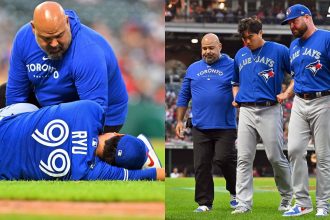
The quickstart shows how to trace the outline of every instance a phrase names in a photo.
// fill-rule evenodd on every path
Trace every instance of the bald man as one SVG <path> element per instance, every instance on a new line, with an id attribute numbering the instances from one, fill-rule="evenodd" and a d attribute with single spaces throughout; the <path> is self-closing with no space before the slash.
<path id="1" fill-rule="evenodd" d="M 227 55 L 221 53 L 222 46 L 217 36 L 212 33 L 208 33 L 202 38 L 201 47 L 201 51 L 202 59 L 190 65 L 187 70 L 177 102 L 177 118 L 176 133 L 179 138 L 184 138 L 183 133 L 184 129 L 183 120 L 190 100 L 192 100 L 192 128 L 194 160 L 195 176 L 196 185 L 195 190 L 195 200 L 199 205 L 195 212 L 202 212 L 209 211 L 213 208 L 214 192 L 214 185 L 212 173 L 212 163 L 214 159 L 216 165 L 220 167 L 226 181 L 226 188 L 230 193 L 231 198 L 230 203 L 231 208 L 235 208 L 237 204 L 235 199 L 236 195 L 235 187 L 236 181 L 236 169 L 237 159 L 235 146 L 236 134 L 236 113 L 235 109 L 231 104 L 233 100 L 231 89 L 231 81 L 234 71 L 233 60 Z"/>
<path id="2" fill-rule="evenodd" d="M 35 8 L 32 21 L 21 28 L 14 39 L 10 62 L 9 76 L 6 90 L 6 105 L 25 102 L 29 101 L 34 103 L 37 102 L 42 107 L 79 100 L 93 100 L 100 104 L 104 109 L 106 113 L 105 132 L 118 132 L 124 123 L 127 112 L 128 97 L 125 85 L 114 53 L 111 47 L 105 39 L 95 31 L 80 23 L 79 18 L 75 12 L 71 10 L 65 10 L 56 2 L 47 1 L 40 4 Z M 36 96 L 37 101 L 30 101 L 31 93 Z M 5 90 L 2 85 L 1 91 Z"/>

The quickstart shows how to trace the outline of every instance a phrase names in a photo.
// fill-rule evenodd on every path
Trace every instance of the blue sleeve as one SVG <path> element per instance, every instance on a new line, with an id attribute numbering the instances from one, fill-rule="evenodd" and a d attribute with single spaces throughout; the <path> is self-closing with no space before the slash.
<path id="1" fill-rule="evenodd" d="M 326 36 L 325 43 L 326 41 L 326 51 L 328 52 L 327 55 L 328 60 L 330 61 L 330 32 L 328 32 Z"/>
<path id="2" fill-rule="evenodd" d="M 79 52 L 80 56 L 74 60 L 73 69 L 73 77 L 76 88 L 80 99 L 85 101 L 86 99 L 95 101 L 101 105 L 101 106 L 106 107 L 108 102 L 108 86 L 107 67 L 105 57 L 102 50 L 97 46 L 91 45 L 84 48 Z"/>
<path id="3" fill-rule="evenodd" d="M 239 68 L 235 57 L 234 62 L 234 71 L 231 83 L 232 83 L 233 86 L 239 86 Z"/>
<path id="4" fill-rule="evenodd" d="M 183 81 L 180 92 L 178 96 L 177 105 L 179 107 L 187 107 L 189 102 L 191 98 L 191 84 L 190 86 L 191 81 L 192 80 L 187 77 L 188 73 L 188 70 L 186 74 L 186 75 Z"/>
<path id="5" fill-rule="evenodd" d="M 282 55 L 282 62 L 284 71 L 288 73 L 289 75 L 291 72 L 290 67 L 290 63 L 289 50 L 286 46 L 283 46 Z"/>
<path id="6" fill-rule="evenodd" d="M 124 181 L 131 180 L 156 180 L 156 168 L 153 168 L 141 170 L 129 170 L 122 168 L 115 167 L 110 165 L 105 162 L 98 160 L 93 168 L 92 167 L 86 177 L 86 180 L 120 180 Z"/>
<path id="7" fill-rule="evenodd" d="M 23 44 L 21 36 L 21 32 L 18 32 L 14 40 L 13 47 L 11 53 L 10 59 L 10 63 L 6 93 L 6 105 L 17 103 L 22 103 L 27 102 L 29 94 L 30 94 L 31 86 L 28 76 L 27 69 L 23 57 L 23 51 L 22 44 Z"/>

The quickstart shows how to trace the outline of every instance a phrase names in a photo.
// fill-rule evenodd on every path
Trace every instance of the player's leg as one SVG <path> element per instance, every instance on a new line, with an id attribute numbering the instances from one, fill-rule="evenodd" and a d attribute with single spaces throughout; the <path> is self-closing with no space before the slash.
<path id="1" fill-rule="evenodd" d="M 221 168 L 223 174 L 226 181 L 226 189 L 231 193 L 232 197 L 236 196 L 236 180 L 237 158 L 237 151 L 235 146 L 235 142 L 237 137 L 237 133 L 236 129 L 228 129 L 224 130 L 217 130 L 214 135 L 215 135 L 215 153 L 214 160 L 217 165 Z M 236 201 L 232 200 L 230 205 L 233 209 L 237 205 Z"/>
<path id="2" fill-rule="evenodd" d="M 257 125 L 257 130 L 261 137 L 264 145 L 266 154 L 268 159 L 272 166 L 274 174 L 275 181 L 281 196 L 282 200 L 279 209 L 281 211 L 285 211 L 289 210 L 293 194 L 291 179 L 291 171 L 289 163 L 283 152 L 283 118 L 282 109 L 280 104 L 273 106 L 269 107 L 261 108 L 258 115 L 260 117 L 260 121 Z"/>
<path id="3" fill-rule="evenodd" d="M 252 209 L 253 187 L 253 162 L 255 157 L 256 149 L 256 136 L 257 136 L 255 128 L 255 117 L 254 108 L 248 107 L 241 107 L 240 110 L 239 117 L 237 147 L 237 168 L 236 191 L 236 198 L 239 204 L 235 211 L 232 212 L 232 214 L 238 214 Z"/>
<path id="4" fill-rule="evenodd" d="M 207 131 L 203 131 L 196 128 L 192 128 L 193 146 L 194 161 L 195 177 L 195 201 L 201 206 L 205 206 L 212 207 L 214 198 L 214 186 L 212 172 L 212 162 L 214 154 L 214 144 L 212 140 L 208 136 Z"/>
<path id="5" fill-rule="evenodd" d="M 302 207 L 311 208 L 312 204 L 311 199 L 309 195 L 309 183 L 308 168 L 306 158 L 307 149 L 308 143 L 310 139 L 310 128 L 309 124 L 306 120 L 306 114 L 305 116 L 306 109 L 305 100 L 302 99 L 296 96 L 293 102 L 293 107 L 291 113 L 289 125 L 288 142 L 288 153 L 289 159 L 292 169 L 292 180 L 295 197 L 296 201 L 296 205 Z"/>
<path id="6" fill-rule="evenodd" d="M 318 99 L 312 100 L 311 104 L 311 111 L 313 111 L 309 114 L 311 117 L 311 129 L 313 133 L 315 144 L 315 150 L 317 158 L 316 184 L 316 207 L 319 209 L 326 209 L 328 212 L 328 201 L 330 198 L 330 135 L 330 100 L 330 96 L 326 96 Z"/>

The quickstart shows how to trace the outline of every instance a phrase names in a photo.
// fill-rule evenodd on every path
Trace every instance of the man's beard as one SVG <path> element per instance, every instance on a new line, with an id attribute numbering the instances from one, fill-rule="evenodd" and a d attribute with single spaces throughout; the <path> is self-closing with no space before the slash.
<path id="1" fill-rule="evenodd" d="M 54 54 L 51 54 L 47 53 L 48 58 L 52 60 L 58 60 L 62 59 L 63 55 L 63 51 L 60 51 Z"/>
<path id="2" fill-rule="evenodd" d="M 304 25 L 300 30 L 296 29 L 296 32 L 292 32 L 292 33 L 296 38 L 300 38 L 306 33 L 307 29 L 308 29 L 306 24 L 304 24 Z"/>
<path id="3" fill-rule="evenodd" d="M 203 57 L 203 60 L 208 64 L 213 64 L 215 62 L 219 59 L 219 57 L 213 56 L 211 58 Z"/>

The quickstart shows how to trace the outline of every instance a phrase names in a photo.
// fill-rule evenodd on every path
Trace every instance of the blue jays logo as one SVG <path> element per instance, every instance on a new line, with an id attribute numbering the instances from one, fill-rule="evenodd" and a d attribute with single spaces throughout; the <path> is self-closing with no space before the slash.
<path id="1" fill-rule="evenodd" d="M 314 62 L 307 65 L 305 68 L 310 70 L 313 74 L 315 76 L 318 71 L 319 70 L 321 69 L 323 65 L 320 63 L 320 60 L 318 60 Z"/>
<path id="2" fill-rule="evenodd" d="M 291 9 L 289 7 L 286 12 L 287 17 L 291 12 Z"/>
<path id="3" fill-rule="evenodd" d="M 268 80 L 272 77 L 274 77 L 275 73 L 273 72 L 273 68 L 270 69 L 266 70 L 265 70 L 257 74 L 261 76 L 265 79 L 266 82 L 268 82 Z"/>

